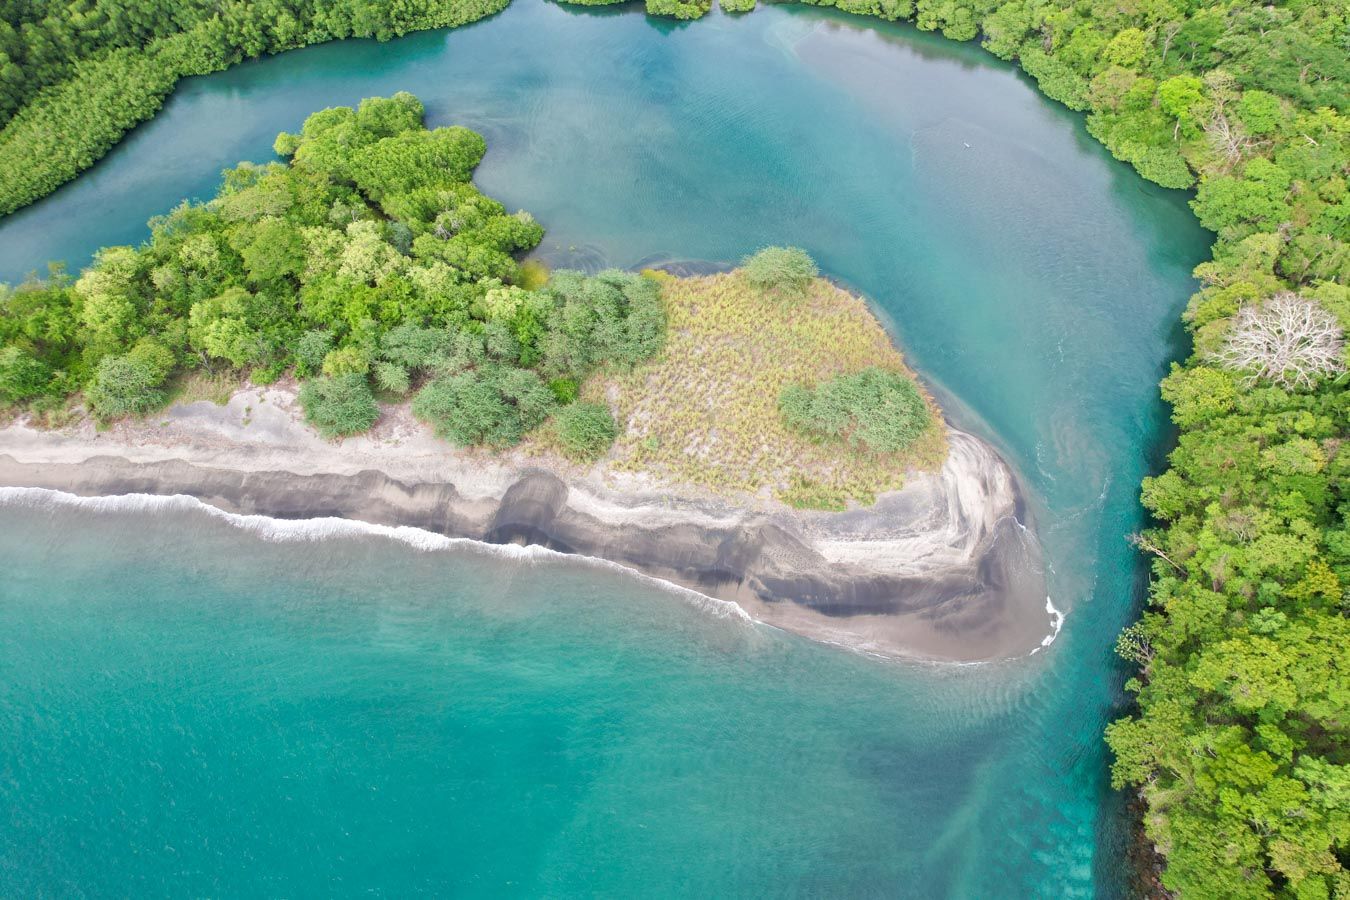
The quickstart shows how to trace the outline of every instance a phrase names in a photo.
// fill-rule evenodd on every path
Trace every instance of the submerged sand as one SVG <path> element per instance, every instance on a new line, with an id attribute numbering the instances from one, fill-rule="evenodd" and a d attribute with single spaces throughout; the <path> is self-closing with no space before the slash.
<path id="1" fill-rule="evenodd" d="M 939 473 L 913 473 L 902 490 L 881 496 L 873 507 L 836 513 L 797 511 L 763 498 L 730 502 L 701 491 L 577 468 L 562 460 L 519 453 L 501 456 L 455 450 L 432 436 L 398 407 L 388 412 L 371 434 L 339 443 L 325 442 L 301 422 L 290 387 L 239 390 L 224 407 L 204 401 L 170 408 L 160 418 L 97 432 L 88 423 L 58 431 L 35 430 L 20 420 L 0 430 L 0 486 L 52 488 L 83 496 L 187 495 L 228 512 L 294 519 L 334 516 L 380 525 L 402 525 L 492 543 L 532 544 L 606 560 L 740 606 L 755 619 L 809 637 L 885 655 L 951 661 L 979 661 L 1026 655 L 1053 637 L 1057 615 L 1048 609 L 1038 544 L 1031 534 L 1013 473 L 988 443 L 951 428 L 950 454 Z"/>

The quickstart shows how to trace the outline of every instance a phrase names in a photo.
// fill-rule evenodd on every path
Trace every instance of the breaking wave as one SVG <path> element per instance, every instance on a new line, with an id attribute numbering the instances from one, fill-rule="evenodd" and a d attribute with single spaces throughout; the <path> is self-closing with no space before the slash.
<path id="1" fill-rule="evenodd" d="M 397 542 L 422 552 L 468 551 L 520 563 L 563 562 L 616 572 L 644 584 L 675 595 L 712 616 L 762 625 L 735 601 L 718 599 L 611 561 L 578 554 L 566 554 L 539 545 L 493 544 L 467 538 L 449 537 L 415 527 L 384 525 L 337 517 L 280 519 L 262 515 L 231 513 L 186 494 L 159 495 L 135 493 L 122 495 L 86 497 L 54 489 L 30 487 L 0 487 L 0 506 L 38 510 L 79 509 L 101 513 L 161 514 L 166 513 L 203 514 L 262 540 L 280 543 L 320 542 L 342 537 L 377 537 Z M 1045 609 L 1051 619 L 1051 629 L 1031 655 L 1051 645 L 1059 635 L 1066 617 L 1047 595 Z M 1014 518 L 1025 539 L 1035 540 L 1034 536 Z M 866 653 L 866 648 L 848 647 Z"/>
<path id="2" fill-rule="evenodd" d="M 426 552 L 460 550 L 531 564 L 544 560 L 563 561 L 621 573 L 639 582 L 672 593 L 713 615 L 753 623 L 754 619 L 736 603 L 711 597 L 611 561 L 575 554 L 567 554 L 537 545 L 491 544 L 467 538 L 448 537 L 415 527 L 383 525 L 336 517 L 297 519 L 279 519 L 261 515 L 230 513 L 188 495 L 129 494 L 113 496 L 83 497 L 63 491 L 29 487 L 0 487 L 0 505 L 37 510 L 80 509 L 103 513 L 202 513 L 263 540 L 280 543 L 320 542 L 335 538 L 377 536 Z"/>

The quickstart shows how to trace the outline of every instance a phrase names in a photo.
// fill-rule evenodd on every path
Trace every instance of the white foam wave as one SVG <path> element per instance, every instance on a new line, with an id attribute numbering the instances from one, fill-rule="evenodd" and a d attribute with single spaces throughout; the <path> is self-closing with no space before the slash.
<path id="1" fill-rule="evenodd" d="M 620 573 L 643 584 L 674 594 L 708 614 L 749 624 L 761 624 L 736 602 L 712 597 L 611 561 L 577 554 L 566 554 L 536 545 L 492 544 L 467 538 L 449 537 L 411 526 L 389 526 L 336 517 L 319 517 L 304 519 L 279 519 L 263 515 L 231 513 L 188 495 L 133 494 L 85 497 L 56 489 L 0 486 L 0 506 L 45 510 L 75 508 L 103 513 L 136 513 L 149 514 L 181 512 L 203 514 L 264 540 L 274 542 L 320 542 L 336 538 L 373 536 L 396 541 L 423 552 L 464 551 L 479 553 L 524 564 L 534 564 L 544 561 L 581 565 Z M 1058 636 L 1066 617 L 1047 595 L 1045 608 L 1051 619 L 1051 631 L 1030 654 L 1050 646 Z M 864 644 L 816 638 L 822 642 L 881 659 L 898 661 L 892 654 L 878 653 Z M 903 656 L 899 662 L 946 667 L 985 666 L 989 661 L 942 661 Z M 1035 536 L 1021 521 L 1011 518 L 1028 540 L 1036 541 Z"/>
<path id="2" fill-rule="evenodd" d="M 203 513 L 257 537 L 272 542 L 318 542 L 341 537 L 375 536 L 395 541 L 425 552 L 456 550 L 475 552 L 530 565 L 545 560 L 578 564 L 621 573 L 642 583 L 674 594 L 713 615 L 751 623 L 755 621 L 742 607 L 731 601 L 717 599 L 611 561 L 580 555 L 566 554 L 536 545 L 492 544 L 465 538 L 449 537 L 414 527 L 382 525 L 335 517 L 300 519 L 279 519 L 261 515 L 231 513 L 187 495 L 134 494 L 87 497 L 53 489 L 26 487 L 0 487 L 0 505 L 39 510 L 65 507 L 112 513 L 151 513 L 178 512 Z"/>
<path id="3" fill-rule="evenodd" d="M 1060 634 L 1066 615 L 1055 607 L 1050 596 L 1047 595 L 1045 609 L 1051 619 L 1051 633 L 1042 639 L 1041 645 L 1031 651 L 1033 654 L 1046 647 L 1050 646 Z"/>

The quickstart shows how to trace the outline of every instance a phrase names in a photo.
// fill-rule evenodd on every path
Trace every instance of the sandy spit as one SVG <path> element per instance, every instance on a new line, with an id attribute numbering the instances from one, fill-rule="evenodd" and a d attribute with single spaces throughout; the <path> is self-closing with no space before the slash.
<path id="1" fill-rule="evenodd" d="M 740 606 L 753 618 L 802 635 L 884 655 L 966 663 L 1019 656 L 1035 651 L 1053 631 L 1037 543 L 1029 527 L 1013 473 L 988 444 L 955 429 L 950 432 L 951 453 L 940 474 L 912 476 L 903 490 L 882 496 L 873 507 L 838 513 L 800 512 L 769 501 L 748 499 L 740 505 L 701 492 L 579 469 L 558 458 L 461 452 L 436 439 L 401 408 L 390 409 L 369 435 L 336 443 L 323 440 L 300 422 L 292 387 L 238 390 L 224 407 L 204 401 L 171 408 L 157 418 L 98 431 L 86 423 L 57 431 L 38 430 L 19 420 L 0 430 L 0 486 L 51 488 L 83 496 L 186 494 L 227 512 L 295 519 L 336 516 L 379 525 L 412 526 L 443 535 L 496 543 L 534 544 L 609 561 Z"/>

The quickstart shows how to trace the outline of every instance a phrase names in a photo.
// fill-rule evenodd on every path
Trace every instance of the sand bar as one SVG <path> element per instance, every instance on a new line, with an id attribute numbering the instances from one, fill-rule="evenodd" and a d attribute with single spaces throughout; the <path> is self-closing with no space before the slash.
<path id="1" fill-rule="evenodd" d="M 0 485 L 57 489 L 84 496 L 185 494 L 229 512 L 295 519 L 335 516 L 382 525 L 401 525 L 493 543 L 533 544 L 607 560 L 740 606 L 755 619 L 806 636 L 885 655 L 948 661 L 980 661 L 1033 653 L 1053 631 L 1037 544 L 1031 534 L 1013 473 L 988 443 L 951 429 L 950 455 L 939 474 L 914 474 L 902 490 L 881 496 L 873 507 L 837 513 L 799 511 L 760 497 L 731 502 L 704 492 L 576 467 L 548 457 L 459 451 L 434 438 L 401 408 L 392 408 L 370 434 L 335 444 L 321 439 L 300 421 L 291 386 L 241 389 L 223 407 L 205 401 L 173 407 L 158 417 L 98 431 L 87 423 L 56 431 L 34 429 L 21 420 L 0 430 Z"/>

